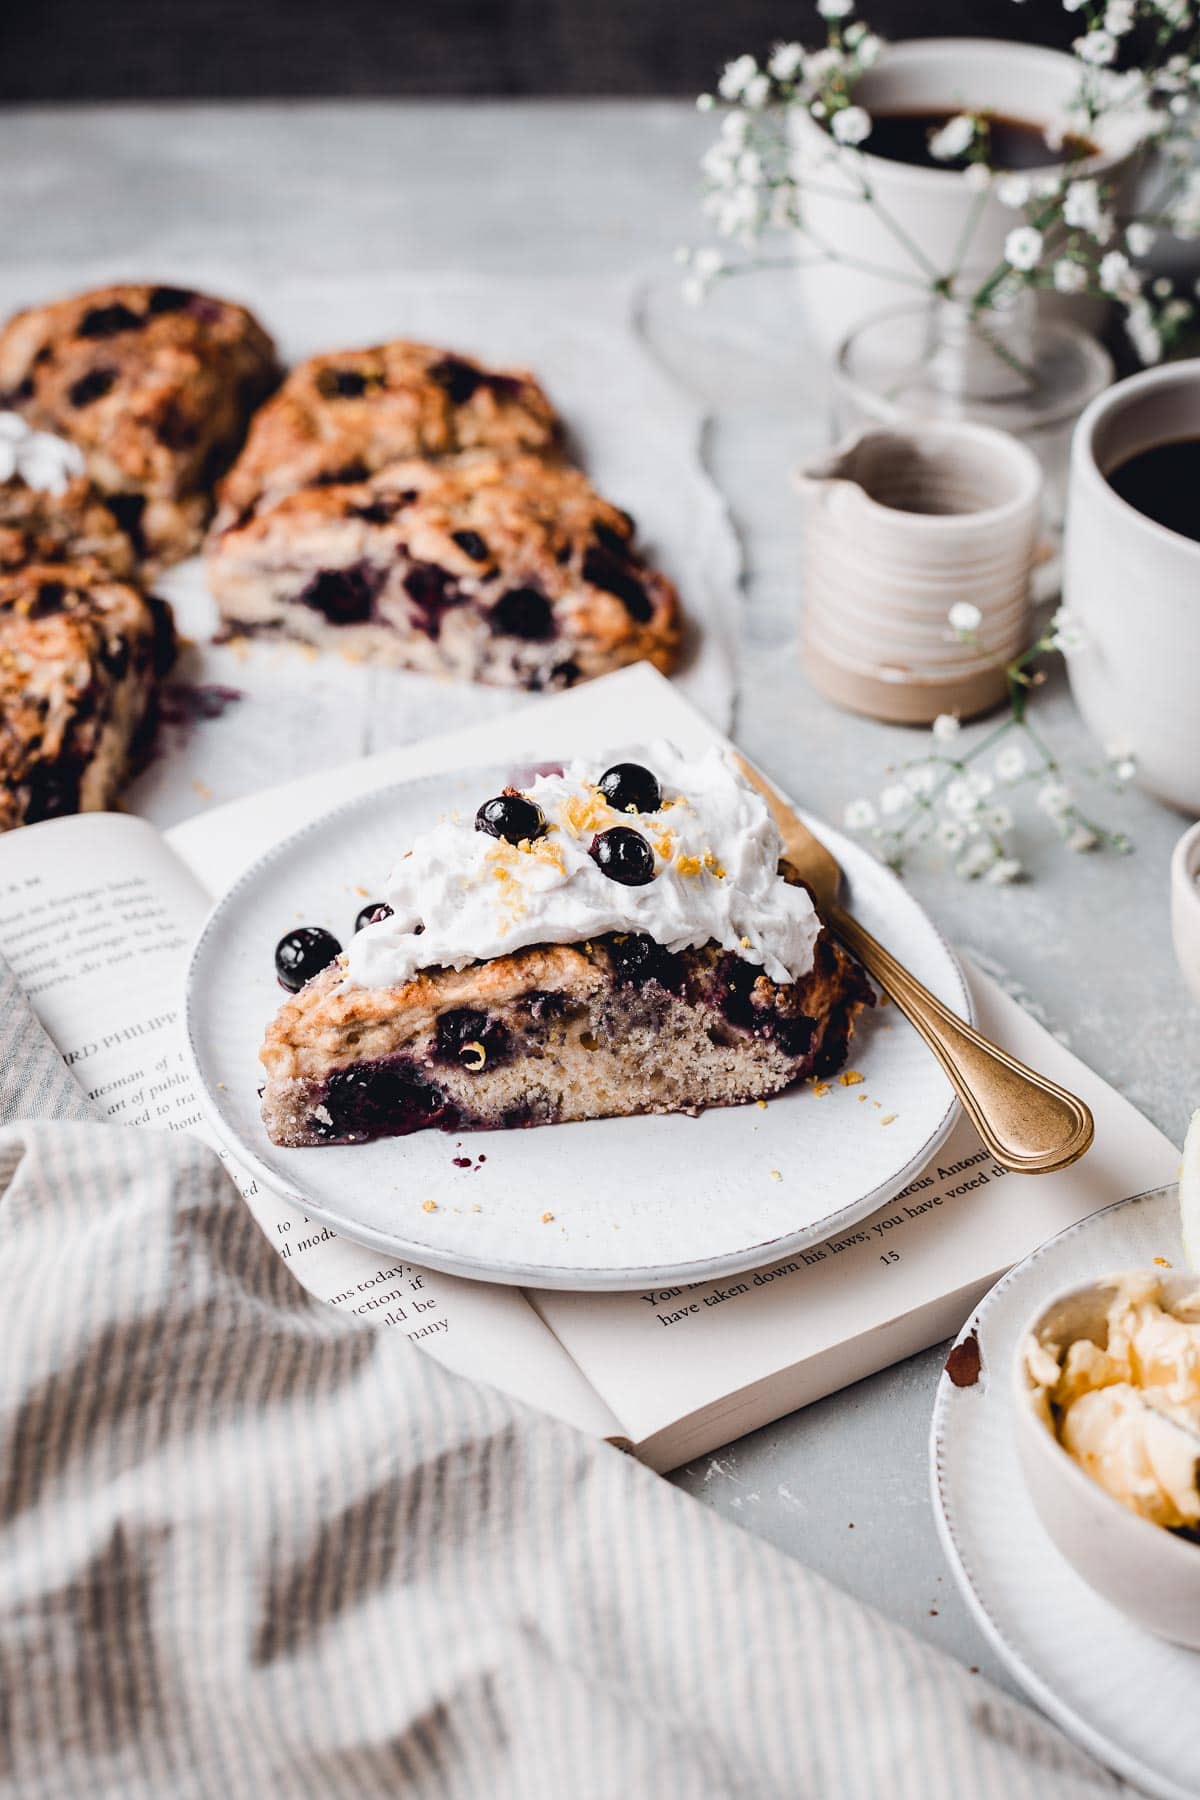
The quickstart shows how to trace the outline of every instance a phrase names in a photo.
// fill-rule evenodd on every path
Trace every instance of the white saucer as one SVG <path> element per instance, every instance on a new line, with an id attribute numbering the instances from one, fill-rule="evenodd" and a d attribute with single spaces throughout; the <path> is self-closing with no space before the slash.
<path id="1" fill-rule="evenodd" d="M 1056 1290 L 1121 1269 L 1150 1265 L 1156 1256 L 1183 1266 L 1177 1196 L 1173 1186 L 1120 1202 L 1060 1233 L 1018 1265 L 988 1293 L 961 1335 L 978 1334 L 982 1372 L 976 1385 L 958 1389 L 943 1375 L 934 1411 L 930 1450 L 934 1512 L 950 1566 L 983 1632 L 1014 1676 L 1043 1710 L 1092 1754 L 1145 1791 L 1168 1800 L 1195 1800 L 1200 1793 L 1200 1655 L 1147 1634 L 1098 1596 L 1059 1555 L 1036 1518 L 1019 1471 L 1012 1434 L 1010 1372 L 1014 1353 L 1030 1318 Z"/>

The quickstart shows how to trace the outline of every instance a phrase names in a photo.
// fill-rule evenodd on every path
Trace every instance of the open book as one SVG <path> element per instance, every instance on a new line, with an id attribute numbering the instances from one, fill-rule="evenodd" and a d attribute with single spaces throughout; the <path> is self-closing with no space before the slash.
<path id="1" fill-rule="evenodd" d="M 929 1168 L 872 1219 L 755 1273 L 679 1289 L 611 1295 L 524 1290 L 463 1280 L 401 1264 L 338 1237 L 244 1175 L 238 1182 L 262 1230 L 304 1285 L 324 1300 L 405 1334 L 447 1364 L 628 1446 L 655 1468 L 669 1469 L 949 1335 L 995 1276 L 1049 1235 L 1117 1198 L 1173 1179 L 1179 1154 L 1164 1136 L 976 970 L 968 972 L 981 1026 L 1001 1044 L 1086 1098 L 1096 1117 L 1096 1144 L 1084 1162 L 1061 1174 L 1034 1178 L 1003 1174 L 962 1121 Z M 643 665 L 448 738 L 429 740 L 208 811 L 161 835 L 143 820 L 120 814 L 80 815 L 0 836 L 0 944 L 65 1060 L 101 1114 L 118 1123 L 207 1135 L 181 1048 L 182 988 L 189 950 L 214 897 L 275 841 L 346 797 L 410 776 L 485 763 L 583 754 L 661 734 L 695 755 L 718 734 L 661 677 Z"/>

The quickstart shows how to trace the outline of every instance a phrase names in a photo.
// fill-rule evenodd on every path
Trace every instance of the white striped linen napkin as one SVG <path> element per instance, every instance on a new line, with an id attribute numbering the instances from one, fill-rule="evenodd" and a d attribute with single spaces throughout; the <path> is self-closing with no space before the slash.
<path id="1" fill-rule="evenodd" d="M 521 1800 L 662 1796 L 1083 1800 L 1121 1786 L 1038 1717 L 608 1447 L 445 1370 L 406 1341 L 311 1300 L 267 1244 L 210 1151 L 189 1138 L 100 1124 L 0 965 L 0 1775 L 6 1798 L 446 1795 Z"/>

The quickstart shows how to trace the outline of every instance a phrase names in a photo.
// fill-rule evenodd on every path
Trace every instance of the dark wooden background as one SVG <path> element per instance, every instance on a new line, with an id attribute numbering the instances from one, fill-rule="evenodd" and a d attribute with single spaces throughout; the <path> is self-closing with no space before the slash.
<path id="1" fill-rule="evenodd" d="M 746 48 L 761 52 L 780 37 L 816 43 L 823 35 L 812 0 L 400 0 L 0 0 L 0 102 L 325 95 L 392 96 L 679 95 L 709 86 L 723 61 Z M 865 16 L 884 35 L 992 35 L 1061 43 L 1073 36 L 1079 23 L 1053 0 L 862 0 Z"/>

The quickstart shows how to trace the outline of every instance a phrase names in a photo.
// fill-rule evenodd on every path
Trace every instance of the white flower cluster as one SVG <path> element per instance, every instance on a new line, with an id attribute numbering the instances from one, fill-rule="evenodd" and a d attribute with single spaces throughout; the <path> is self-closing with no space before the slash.
<path id="1" fill-rule="evenodd" d="M 1122 852 L 1132 847 L 1122 834 L 1110 832 L 1083 813 L 1056 760 L 1026 722 L 1023 700 L 1001 723 L 965 747 L 959 719 L 947 714 L 935 719 L 929 752 L 894 770 L 875 798 L 861 796 L 845 806 L 845 827 L 872 838 L 887 861 L 899 869 L 910 850 L 926 844 L 948 859 L 959 877 L 1006 886 L 1026 873 L 1013 843 L 1017 825 L 1013 801 L 1019 791 L 1032 792 L 1037 812 L 1052 823 L 1064 847 L 1077 854 L 1104 846 Z M 1072 651 L 1082 647 L 1084 637 L 1074 617 L 1060 610 L 1046 634 L 1008 672 L 1016 693 L 1031 684 L 1023 672 L 1032 660 L 1049 650 Z M 1109 752 L 1105 775 L 1114 788 L 1122 787 L 1136 772 L 1130 756 L 1114 746 Z M 978 607 L 961 601 L 950 610 L 949 623 L 957 636 L 973 632 L 981 621 Z"/>
<path id="2" fill-rule="evenodd" d="M 963 184 L 1026 216 L 1007 234 L 1004 262 L 970 298 L 981 309 L 1024 286 L 1049 287 L 1063 295 L 1107 295 L 1125 309 L 1128 334 L 1142 362 L 1158 362 L 1194 310 L 1193 302 L 1148 279 L 1142 267 L 1159 231 L 1200 238 L 1200 0 L 1061 0 L 1083 27 L 1073 44 L 1079 76 L 1077 97 L 1046 135 L 1048 147 L 1062 159 L 1045 169 L 1028 172 L 995 171 L 989 166 L 991 128 L 987 116 L 964 110 L 946 119 L 928 137 L 932 158 L 959 169 Z M 700 301 L 718 276 L 752 266 L 753 248 L 767 231 L 800 234 L 803 257 L 846 259 L 838 247 L 815 238 L 803 219 L 803 189 L 834 161 L 861 185 L 863 203 L 884 211 L 869 179 L 872 117 L 854 95 L 859 78 L 877 62 L 885 46 L 855 13 L 854 0 L 816 0 L 828 41 L 813 51 L 794 41 L 778 42 L 763 62 L 745 53 L 724 66 L 713 93 L 699 96 L 701 110 L 723 110 L 719 136 L 703 157 L 704 209 L 718 235 L 741 246 L 746 256 L 735 261 L 703 251 L 688 256 L 685 293 Z M 1115 176 L 1091 160 L 1090 146 L 1115 140 L 1124 147 L 1153 142 L 1167 179 L 1139 219 L 1119 219 Z M 826 134 L 797 151 L 784 126 L 788 109 L 804 109 Z M 947 279 L 912 248 L 912 269 L 878 270 L 944 290 Z M 969 245 L 957 249 L 961 268 Z"/>

